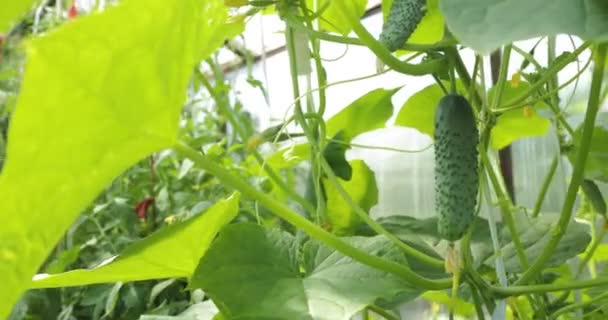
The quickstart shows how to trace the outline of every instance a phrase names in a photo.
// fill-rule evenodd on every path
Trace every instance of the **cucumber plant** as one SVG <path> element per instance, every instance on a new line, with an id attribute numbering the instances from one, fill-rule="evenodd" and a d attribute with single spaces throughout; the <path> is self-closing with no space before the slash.
<path id="1" fill-rule="evenodd" d="M 71 16 L 63 2 L 46 2 L 30 16 L 56 17 L 46 33 L 27 18 L 10 30 L 0 30 L 11 44 L 24 36 L 27 62 L 5 72 L 12 55 L 1 49 L 0 97 L 16 94 L 17 98 L 0 100 L 2 127 L 11 119 L 6 143 L 0 143 L 0 155 L 6 154 L 0 177 L 0 274 L 4 275 L 0 296 L 0 318 L 62 318 L 147 319 L 159 316 L 180 319 L 194 315 L 207 319 L 351 319 L 361 313 L 365 319 L 405 319 L 398 307 L 419 297 L 439 306 L 435 312 L 481 319 L 605 319 L 608 282 L 604 241 L 606 204 L 602 194 L 608 174 L 604 158 L 608 136 L 604 117 L 597 116 L 606 100 L 607 8 L 597 3 L 572 1 L 555 7 L 551 1 L 521 1 L 506 7 L 503 0 L 393 0 L 378 40 L 362 22 L 367 0 L 280 0 L 254 1 L 192 0 L 128 0 L 97 13 L 78 12 L 79 19 L 58 19 Z M 330 87 L 361 79 L 330 83 L 323 42 L 362 47 L 375 55 L 389 71 L 407 76 L 406 81 L 427 81 L 434 84 L 410 96 L 394 122 L 429 135 L 435 154 L 435 213 L 419 219 L 400 213 L 379 218 L 369 214 L 379 195 L 374 172 L 361 161 L 351 160 L 346 150 L 358 148 L 396 152 L 414 152 L 382 146 L 382 139 L 370 146 L 356 143 L 355 136 L 388 126 L 397 92 L 410 90 L 411 85 L 371 90 L 333 116 L 328 116 Z M 280 125 L 254 129 L 243 108 L 249 101 L 238 101 L 238 91 L 227 84 L 231 67 L 218 64 L 219 49 L 230 49 L 225 40 L 239 36 L 254 15 L 273 14 L 285 24 L 285 53 L 290 67 L 276 72 L 289 73 L 294 101 Z M 500 150 L 492 149 L 540 134 L 561 144 L 547 162 L 539 152 L 535 161 L 552 163 L 543 181 L 531 188 L 514 185 L 517 194 L 534 194 L 533 204 L 512 197 Z M 0 27 L 19 19 L 19 4 L 0 4 Z M 544 211 L 552 185 L 564 190 L 556 214 Z M 558 32 L 578 36 L 573 49 L 560 53 L 556 47 Z M 571 82 L 585 98 L 572 106 L 564 97 Z M 532 49 L 518 41 L 541 35 Z M 538 14 L 538 19 L 521 19 L 525 10 Z M 214 107 L 195 111 L 200 99 Z M 117 222 L 112 218 L 126 212 L 129 219 Z M 312 66 L 315 72 L 301 72 L 302 63 Z M 567 172 L 567 179 L 556 178 L 556 172 Z M 25 70 L 19 91 L 14 87 Z M 168 282 L 136 282 L 169 278 Z M 403 47 L 408 55 L 392 54 Z M 108 287 L 91 285 L 116 281 Z M 576 208 L 580 196 L 587 204 Z M 246 63 L 258 59 L 245 54 Z"/>

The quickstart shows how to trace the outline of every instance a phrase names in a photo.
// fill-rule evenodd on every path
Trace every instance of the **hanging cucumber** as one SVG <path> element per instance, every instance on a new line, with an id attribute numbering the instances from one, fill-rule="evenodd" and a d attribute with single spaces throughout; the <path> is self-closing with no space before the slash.
<path id="1" fill-rule="evenodd" d="M 451 241 L 455 241 L 461 238 L 474 220 L 479 181 L 478 174 L 478 132 L 471 106 L 465 98 L 455 94 L 449 94 L 441 99 L 436 111 L 435 122 L 435 206 L 438 217 L 438 231 L 441 238 Z"/>
<path id="2" fill-rule="evenodd" d="M 388 16 L 383 26 L 383 29 L 380 35 L 379 40 L 386 48 L 393 52 L 402 47 L 413 33 L 424 16 L 426 12 L 425 8 L 426 4 L 426 0 L 393 0 Z"/>
<path id="3" fill-rule="evenodd" d="M 582 182 L 581 186 L 584 193 L 588 200 L 589 200 L 595 211 L 605 217 L 606 217 L 607 213 L 606 201 L 605 201 L 603 196 L 599 188 L 596 183 L 592 180 L 587 180 L 587 179 Z"/>

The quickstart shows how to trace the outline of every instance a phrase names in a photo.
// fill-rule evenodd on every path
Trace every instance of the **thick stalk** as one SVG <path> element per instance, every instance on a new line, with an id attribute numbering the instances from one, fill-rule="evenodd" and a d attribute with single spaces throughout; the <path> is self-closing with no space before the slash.
<path id="1" fill-rule="evenodd" d="M 208 91 L 222 113 L 224 113 L 243 141 L 246 141 L 247 137 L 247 133 L 242 129 L 228 103 L 212 85 L 202 73 L 196 72 L 195 74 Z M 273 169 L 265 164 L 265 160 L 263 158 L 256 150 L 252 153 L 256 160 L 263 168 L 266 173 L 283 191 L 304 208 L 309 214 L 313 214 L 316 211 L 308 201 L 296 193 L 290 188 L 285 183 Z"/>
<path id="2" fill-rule="evenodd" d="M 605 292 L 587 301 L 576 303 L 569 305 L 557 310 L 552 314 L 551 319 L 557 319 L 559 315 L 574 311 L 578 309 L 583 308 L 594 303 L 601 301 L 605 299 L 608 299 L 608 292 Z"/>
<path id="3" fill-rule="evenodd" d="M 246 196 L 256 200 L 263 206 L 278 216 L 304 232 L 310 236 L 323 242 L 343 254 L 357 261 L 374 268 L 386 271 L 401 277 L 415 286 L 430 290 L 437 290 L 446 289 L 451 286 L 451 279 L 443 279 L 433 280 L 422 277 L 405 266 L 367 253 L 348 244 L 338 237 L 326 231 L 263 192 L 253 187 L 245 181 L 235 176 L 228 171 L 205 156 L 183 143 L 179 143 L 174 146 L 174 150 L 178 153 L 194 162 L 197 166 L 215 176 L 228 186 L 238 190 Z"/>
<path id="4" fill-rule="evenodd" d="M 386 65 L 395 71 L 406 74 L 416 76 L 430 74 L 438 72 L 446 67 L 446 61 L 441 59 L 437 60 L 432 60 L 418 64 L 411 64 L 403 62 L 392 55 L 391 52 L 372 36 L 361 23 L 358 16 L 354 14 L 349 5 L 347 3 L 351 0 L 334 0 L 333 2 L 337 5 L 344 18 L 347 20 L 362 43 L 366 46 Z"/>
<path id="5" fill-rule="evenodd" d="M 560 156 L 559 152 L 553 159 L 550 166 L 548 171 L 544 179 L 542 184 L 541 189 L 537 197 L 531 216 L 536 218 L 540 212 L 545 198 L 559 163 Z"/>
<path id="6" fill-rule="evenodd" d="M 388 231 L 377 222 L 370 217 L 361 207 L 356 204 L 339 182 L 333 171 L 325 159 L 321 159 L 321 164 L 324 171 L 330 181 L 344 200 L 358 216 L 364 222 L 377 233 L 385 236 L 400 248 L 406 254 L 430 265 L 441 268 L 445 265 L 443 261 L 427 255 L 409 246 Z"/>
<path id="7" fill-rule="evenodd" d="M 540 255 L 516 283 L 516 285 L 520 285 L 525 284 L 536 277 L 546 263 L 550 259 L 560 240 L 563 236 L 572 217 L 572 211 L 579 188 L 583 180 L 585 166 L 591 146 L 591 141 L 594 130 L 595 122 L 600 105 L 600 97 L 602 86 L 606 56 L 606 44 L 599 44 L 594 53 L 595 63 L 587 109 L 583 126 L 583 131 L 575 161 L 571 179 L 558 223 L 552 231 L 552 236 L 549 242 Z"/>

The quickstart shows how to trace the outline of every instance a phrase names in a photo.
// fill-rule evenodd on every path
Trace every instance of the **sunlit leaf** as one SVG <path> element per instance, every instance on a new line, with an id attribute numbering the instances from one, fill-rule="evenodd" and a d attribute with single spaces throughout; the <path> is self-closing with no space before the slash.
<path id="1" fill-rule="evenodd" d="M 15 24 L 19 19 L 27 13 L 27 11 L 32 9 L 34 5 L 37 1 L 33 0 L 11 0 L 9 1 L 4 1 L 0 6 L 0 34 L 2 34 L 9 30 L 9 28 Z"/>
<path id="2" fill-rule="evenodd" d="M 399 89 L 393 89 L 389 90 L 383 89 L 377 89 L 369 92 L 347 106 L 328 120 L 326 124 L 327 136 L 332 137 L 341 131 L 343 132 L 342 141 L 349 142 L 357 136 L 366 132 L 385 127 L 387 120 L 392 116 L 393 110 L 392 97 Z M 290 167 L 310 158 L 310 146 L 307 142 L 282 149 L 270 155 L 267 161 L 270 166 L 277 169 Z"/>
<path id="3" fill-rule="evenodd" d="M 395 120 L 395 125 L 408 127 L 416 129 L 420 132 L 433 137 L 435 122 L 435 114 L 438 103 L 446 94 L 438 84 L 433 84 L 413 94 L 405 103 L 400 110 Z M 465 89 L 460 82 L 457 82 L 458 92 L 462 94 L 467 91 Z M 449 82 L 443 81 L 444 85 L 449 89 Z"/>
<path id="4" fill-rule="evenodd" d="M 211 53 L 234 28 L 225 27 L 227 13 L 221 0 L 190 0 L 171 2 L 156 0 L 129 0 L 108 8 L 105 12 L 82 17 L 45 36 L 34 39 L 27 44 L 27 65 L 17 106 L 11 120 L 6 161 L 0 180 L 0 221 L 0 274 L 4 275 L 0 294 L 0 318 L 4 317 L 22 292 L 28 287 L 35 272 L 75 218 L 115 176 L 149 154 L 173 145 L 176 140 L 178 120 L 192 69 L 200 58 Z"/>
<path id="5" fill-rule="evenodd" d="M 217 305 L 223 305 L 230 313 L 225 316 L 230 319 L 275 319 L 279 314 L 281 319 L 349 320 L 356 313 L 372 303 L 398 303 L 413 299 L 419 295 L 419 291 L 411 287 L 402 279 L 391 274 L 368 267 L 351 259 L 316 241 L 308 241 L 303 244 L 298 239 L 283 231 L 266 229 L 254 224 L 233 224 L 224 229 L 200 263 L 191 282 L 191 287 L 203 289 Z M 399 263 L 407 263 L 403 254 L 383 237 L 354 237 L 346 239 L 350 244 L 368 252 Z"/>
<path id="6" fill-rule="evenodd" d="M 113 258 L 109 262 L 91 270 L 75 270 L 53 275 L 37 275 L 30 288 L 40 288 L 78 286 L 119 281 L 123 282 L 165 278 L 190 277 L 194 271 L 199 260 L 204 254 L 220 229 L 234 218 L 238 212 L 239 195 L 235 194 L 229 198 L 217 203 L 206 211 L 186 221 L 172 225 L 155 233 L 147 238 L 128 247 L 120 255 Z"/>
<path id="7" fill-rule="evenodd" d="M 352 179 L 349 181 L 339 180 L 340 184 L 351 197 L 357 205 L 367 212 L 378 202 L 378 189 L 374 172 L 361 160 L 355 160 L 350 162 L 352 169 Z M 327 214 L 333 231 L 339 234 L 348 234 L 354 231 L 362 221 L 342 197 L 331 181 L 324 179 L 323 184 L 327 200 Z"/>
<path id="8" fill-rule="evenodd" d="M 495 149 L 501 149 L 509 145 L 516 140 L 527 137 L 542 136 L 546 134 L 550 128 L 551 124 L 550 120 L 539 116 L 537 110 L 543 107 L 543 102 L 537 102 L 524 107 L 508 111 L 502 114 L 497 118 L 496 123 L 491 132 L 491 146 Z M 526 82 L 519 82 L 515 88 L 510 85 L 505 86 L 502 95 L 501 102 L 508 101 L 527 91 L 530 85 Z M 496 87 L 490 89 L 489 95 L 490 101 L 494 98 Z"/>
<path id="9" fill-rule="evenodd" d="M 587 40 L 608 40 L 608 3 L 604 0 L 586 0 L 582 1 L 560 0 L 551 1 L 543 0 L 445 0 L 440 2 L 440 6 L 450 30 L 466 45 L 482 53 L 488 53 L 501 45 L 514 41 L 527 39 L 540 36 L 550 36 L 565 33 L 579 36 Z"/>

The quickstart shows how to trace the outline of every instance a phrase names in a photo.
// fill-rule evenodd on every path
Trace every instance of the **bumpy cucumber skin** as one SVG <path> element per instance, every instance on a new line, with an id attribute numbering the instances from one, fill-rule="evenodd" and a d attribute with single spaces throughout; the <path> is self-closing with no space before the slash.
<path id="1" fill-rule="evenodd" d="M 383 26 L 383 29 L 378 40 L 388 48 L 392 53 L 404 45 L 416 28 L 426 13 L 424 8 L 426 4 L 426 0 L 393 0 L 387 19 Z"/>
<path id="2" fill-rule="evenodd" d="M 478 162 L 478 131 L 472 109 L 468 101 L 463 96 L 450 94 L 441 99 L 436 111 L 434 136 L 435 140 L 435 208 L 438 215 L 438 232 L 440 237 L 449 241 L 455 241 L 461 238 L 474 220 L 479 183 Z"/>

